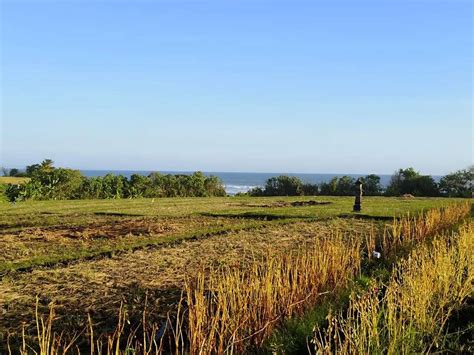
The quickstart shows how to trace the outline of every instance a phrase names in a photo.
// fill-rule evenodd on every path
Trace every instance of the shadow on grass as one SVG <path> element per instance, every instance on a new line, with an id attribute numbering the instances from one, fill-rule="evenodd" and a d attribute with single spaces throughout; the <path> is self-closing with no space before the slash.
<path id="1" fill-rule="evenodd" d="M 245 219 L 263 220 L 267 221 L 278 220 L 292 219 L 309 220 L 313 220 L 318 216 L 302 215 L 280 215 L 276 214 L 254 213 L 250 212 L 233 214 L 219 213 L 209 213 L 200 213 L 201 216 L 220 218 Z M 321 220 L 324 219 L 338 218 L 351 219 L 371 220 L 380 221 L 392 221 L 394 217 L 390 216 L 374 216 L 363 214 L 354 214 L 346 213 L 328 217 L 327 216 L 318 218 Z"/>
<path id="2" fill-rule="evenodd" d="M 122 320 L 124 326 L 121 342 L 121 347 L 125 348 L 128 336 L 132 334 L 134 339 L 143 339 L 143 326 L 144 312 L 146 312 L 146 323 L 145 328 L 147 332 L 154 326 L 163 331 L 157 333 L 155 340 L 159 341 L 163 335 L 165 348 L 169 347 L 171 330 L 167 325 L 168 319 L 172 325 L 175 321 L 178 305 L 182 296 L 182 290 L 176 287 L 164 288 L 144 288 L 139 282 L 131 282 L 121 285 L 112 285 L 102 290 L 107 293 L 104 299 L 100 297 L 101 292 L 97 291 L 95 296 L 87 298 L 72 297 L 68 299 L 56 300 L 47 295 L 38 295 L 38 316 L 46 320 L 52 303 L 54 302 L 55 317 L 52 326 L 52 331 L 62 335 L 65 340 L 78 335 L 75 345 L 81 353 L 86 353 L 90 350 L 89 325 L 88 317 L 89 315 L 93 325 L 95 339 L 105 339 L 116 331 L 119 324 Z M 22 327 L 25 326 L 25 339 L 27 344 L 38 351 L 37 346 L 35 318 L 35 305 L 34 303 L 18 312 L 7 312 L 0 322 L 0 329 L 4 330 L 8 328 L 12 335 L 9 339 L 10 346 L 14 349 L 20 349 L 22 342 Z M 0 353 L 8 353 L 6 339 L 0 332 Z"/>
<path id="3" fill-rule="evenodd" d="M 249 213 L 232 214 L 218 213 L 200 213 L 201 216 L 209 217 L 222 218 L 248 219 L 271 221 L 273 220 L 296 219 L 314 219 L 314 216 L 303 216 L 281 215 L 271 214 Z"/>
<path id="4" fill-rule="evenodd" d="M 141 214 L 131 213 L 113 212 L 94 212 L 94 215 L 101 216 L 113 216 L 132 217 L 142 217 L 146 215 Z"/>
<path id="5" fill-rule="evenodd" d="M 451 314 L 447 323 L 447 332 L 448 336 L 447 347 L 453 353 L 473 353 L 474 349 L 474 343 L 472 339 L 474 339 L 474 297 L 469 297 L 462 305 Z"/>
<path id="6" fill-rule="evenodd" d="M 326 201 L 320 201 L 311 200 L 307 201 L 277 201 L 272 203 L 266 204 L 253 204 L 241 203 L 236 205 L 241 206 L 249 208 L 273 208 L 296 207 L 301 207 L 312 206 L 327 205 L 331 204 L 334 202 Z"/>
<path id="7" fill-rule="evenodd" d="M 392 216 L 373 216 L 365 214 L 354 214 L 347 213 L 345 214 L 340 214 L 336 216 L 339 218 L 351 218 L 364 220 L 368 220 L 387 221 L 391 221 L 395 218 Z"/>

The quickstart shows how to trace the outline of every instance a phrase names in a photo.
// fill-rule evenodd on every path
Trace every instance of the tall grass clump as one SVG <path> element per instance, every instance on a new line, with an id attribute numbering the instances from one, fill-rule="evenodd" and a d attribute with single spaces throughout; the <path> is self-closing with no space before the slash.
<path id="1" fill-rule="evenodd" d="M 339 354 L 384 353 L 390 354 L 407 353 L 425 353 L 443 349 L 447 340 L 445 329 L 448 321 L 454 310 L 460 307 L 467 297 L 473 297 L 474 238 L 473 223 L 461 227 L 458 233 L 447 236 L 438 236 L 431 244 L 422 244 L 411 252 L 407 258 L 399 262 L 394 269 L 384 292 L 375 287 L 362 296 L 353 295 L 347 312 L 328 316 L 328 328 L 315 328 L 313 343 L 315 352 L 319 354 Z"/>
<path id="2" fill-rule="evenodd" d="M 263 261 L 254 263 L 250 268 L 245 269 L 225 267 L 218 270 L 212 270 L 208 276 L 204 272 L 199 274 L 196 279 L 186 283 L 188 314 L 189 319 L 187 332 L 189 344 L 189 353 L 194 354 L 221 353 L 240 353 L 260 346 L 278 322 L 284 318 L 303 311 L 309 306 L 313 305 L 321 294 L 330 292 L 346 285 L 360 269 L 360 241 L 337 234 L 328 238 L 319 239 L 304 249 L 275 257 L 268 257 Z"/>
<path id="3" fill-rule="evenodd" d="M 463 221 L 470 214 L 472 206 L 470 202 L 463 202 L 440 208 L 432 209 L 417 216 L 405 215 L 398 219 L 395 217 L 392 223 L 386 225 L 382 239 L 378 243 L 385 256 L 394 257 L 399 253 L 399 250 L 421 242 L 441 232 L 449 229 Z"/>
<path id="4" fill-rule="evenodd" d="M 165 353 L 164 333 L 168 327 L 172 327 L 170 317 L 162 326 L 148 321 L 147 317 L 146 304 L 139 324 L 132 325 L 127 310 L 122 303 L 118 311 L 117 324 L 113 331 L 106 333 L 100 332 L 97 336 L 96 332 L 98 327 L 93 322 L 92 317 L 88 314 L 88 326 L 81 331 L 72 333 L 58 332 L 53 329 L 54 322 L 59 320 L 55 313 L 55 307 L 53 303 L 49 304 L 49 311 L 48 315 L 42 315 L 38 312 L 39 304 L 39 298 L 37 298 L 35 315 L 36 321 L 36 335 L 32 340 L 23 329 L 20 345 L 12 345 L 9 336 L 7 340 L 8 355 L 17 354 L 25 355 L 36 354 L 40 355 L 81 354 L 99 355 L 104 354 L 110 355 L 129 354 L 158 355 Z M 179 330 L 173 334 L 180 335 Z"/>

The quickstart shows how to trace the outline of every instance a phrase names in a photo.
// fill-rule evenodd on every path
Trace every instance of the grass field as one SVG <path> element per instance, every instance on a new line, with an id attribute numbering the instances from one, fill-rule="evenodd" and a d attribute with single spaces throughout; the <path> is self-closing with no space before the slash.
<path id="1" fill-rule="evenodd" d="M 0 274 L 10 271 L 106 255 L 153 246 L 157 246 L 176 241 L 277 223 L 279 224 L 300 221 L 320 221 L 334 218 L 345 219 L 353 217 L 352 208 L 352 198 L 322 197 L 317 199 L 311 198 L 220 198 L 107 200 L 59 201 L 30 201 L 16 204 L 0 203 L 0 225 L 2 232 L 0 239 L 5 247 L 4 252 L 0 257 Z M 417 213 L 431 208 L 448 205 L 454 201 L 449 199 L 410 199 L 373 197 L 365 200 L 363 213 L 356 216 L 371 221 L 379 221 L 408 213 Z"/>
<path id="2" fill-rule="evenodd" d="M 149 321 L 161 324 L 171 315 L 175 314 L 187 280 L 225 268 L 241 270 L 273 255 L 281 255 L 308 248 L 312 245 L 341 236 L 349 236 L 360 244 L 367 243 L 367 238 L 382 235 L 394 219 L 408 214 L 415 216 L 430 209 L 452 205 L 461 200 L 449 199 L 417 198 L 412 199 L 371 197 L 364 198 L 362 214 L 352 213 L 353 197 L 286 197 L 264 198 L 229 197 L 224 198 L 197 198 L 63 201 L 29 201 L 15 204 L 0 203 L 0 242 L 2 249 L 0 256 L 0 325 L 1 341 L 5 345 L 8 333 L 14 344 L 25 326 L 26 337 L 35 337 L 35 304 L 38 300 L 39 314 L 46 314 L 53 302 L 56 314 L 55 329 L 70 334 L 83 331 L 91 315 L 98 330 L 96 337 L 113 331 L 118 322 L 118 311 L 124 304 L 132 324 L 140 321 L 146 303 Z M 360 267 L 354 264 L 349 276 Z"/>
<path id="3" fill-rule="evenodd" d="M 13 177 L 1 176 L 0 179 L 0 184 L 12 184 L 16 185 L 25 183 L 30 180 L 28 179 L 30 178 L 22 177 Z"/>

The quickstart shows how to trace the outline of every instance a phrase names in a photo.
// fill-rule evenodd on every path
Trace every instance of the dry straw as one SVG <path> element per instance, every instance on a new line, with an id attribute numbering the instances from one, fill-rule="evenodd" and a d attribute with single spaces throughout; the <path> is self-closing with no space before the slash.
<path id="1" fill-rule="evenodd" d="M 350 279 L 360 270 L 360 248 L 359 241 L 353 238 L 346 238 L 337 232 L 334 236 L 318 240 L 313 244 L 302 250 L 277 257 L 269 257 L 253 264 L 249 270 L 225 268 L 213 270 L 207 278 L 205 273 L 200 273 L 197 279 L 186 283 L 187 302 L 189 315 L 188 332 L 189 348 L 190 354 L 224 353 L 240 353 L 251 347 L 258 347 L 271 332 L 280 319 L 301 312 L 310 305 L 314 305 L 320 295 L 345 286 Z"/>
<path id="2" fill-rule="evenodd" d="M 399 249 L 422 241 L 454 226 L 459 223 L 470 214 L 471 206 L 469 202 L 454 204 L 444 208 L 431 209 L 424 213 L 417 216 L 410 216 L 409 214 L 399 219 L 394 218 L 393 222 L 386 226 L 381 243 L 381 248 L 386 255 L 396 255 Z"/>
<path id="3" fill-rule="evenodd" d="M 317 354 L 352 354 L 385 353 L 389 354 L 428 353 L 442 349 L 446 339 L 444 332 L 446 324 L 453 311 L 460 306 L 468 296 L 473 296 L 474 240 L 473 223 L 461 227 L 459 233 L 449 236 L 439 236 L 430 245 L 422 244 L 418 247 L 404 260 L 398 263 L 392 274 L 383 296 L 376 287 L 362 296 L 353 295 L 347 312 L 328 316 L 329 327 L 325 329 L 316 328 L 313 343 Z"/>

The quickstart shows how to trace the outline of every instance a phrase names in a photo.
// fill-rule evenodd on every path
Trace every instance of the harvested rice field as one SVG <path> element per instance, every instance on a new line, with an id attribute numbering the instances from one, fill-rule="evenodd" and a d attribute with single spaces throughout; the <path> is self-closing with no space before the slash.
<path id="1" fill-rule="evenodd" d="M 404 252 L 423 239 L 457 225 L 470 215 L 471 206 L 462 200 L 419 198 L 412 199 L 375 197 L 364 199 L 363 213 L 352 213 L 353 199 L 342 197 L 294 198 L 229 198 L 154 199 L 91 201 L 55 201 L 0 204 L 0 345 L 0 353 L 13 349 L 46 353 L 45 348 L 66 349 L 72 353 L 108 352 L 113 347 L 122 351 L 132 349 L 144 353 L 208 353 L 264 351 L 265 340 L 284 325 L 284 319 L 303 314 L 318 304 L 319 294 L 350 288 L 351 281 L 376 267 L 388 267 Z M 371 252 L 387 250 L 381 261 L 374 260 Z M 240 310 L 255 304 L 242 315 L 231 307 L 235 303 Z M 267 284 L 265 294 L 261 292 L 263 279 Z M 450 211 L 450 206 L 464 206 Z M 275 302 L 288 305 L 275 307 Z M 225 303 L 229 313 L 222 310 Z"/>

